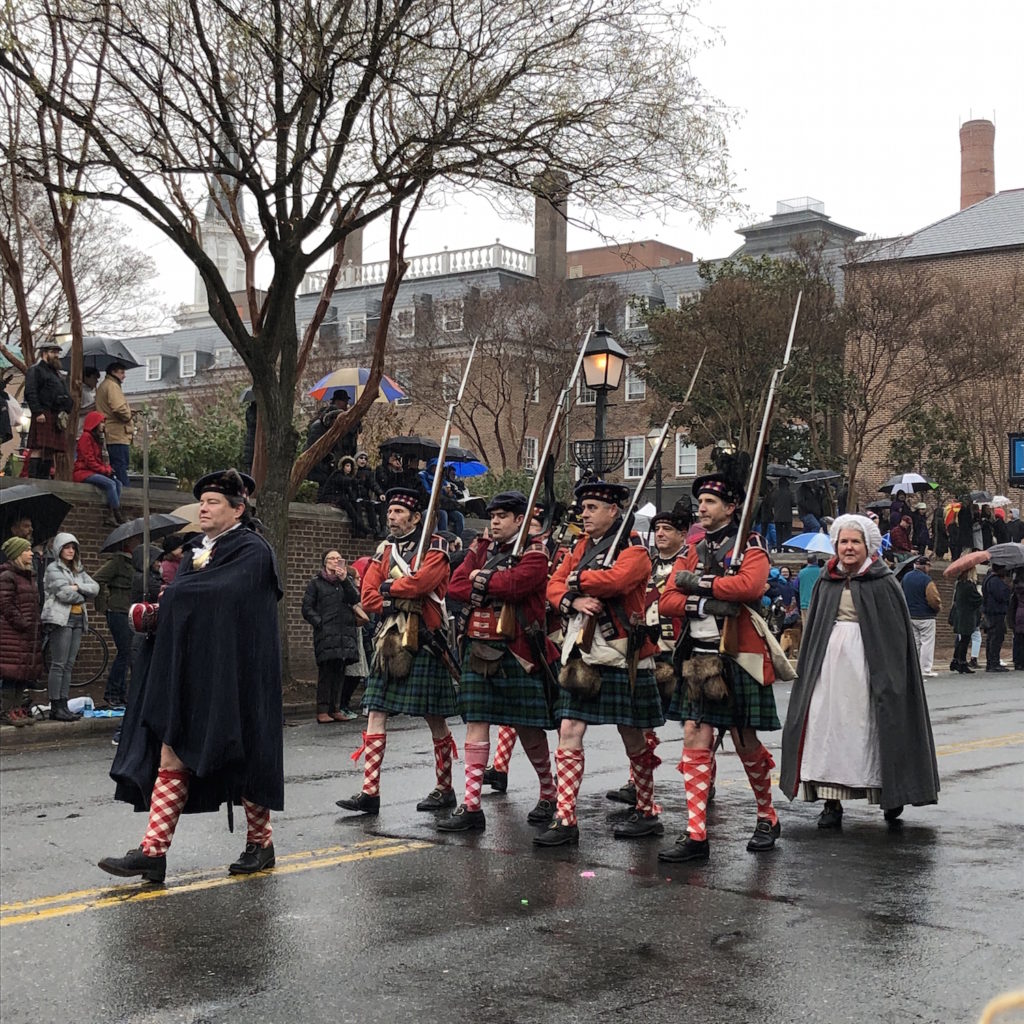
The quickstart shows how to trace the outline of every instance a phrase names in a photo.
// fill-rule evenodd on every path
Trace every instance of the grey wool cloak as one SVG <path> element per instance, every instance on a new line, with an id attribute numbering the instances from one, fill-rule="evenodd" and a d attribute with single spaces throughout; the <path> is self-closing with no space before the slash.
<path id="1" fill-rule="evenodd" d="M 936 803 L 939 789 L 938 770 L 924 686 L 909 613 L 899 582 L 884 563 L 876 559 L 863 574 L 848 578 L 867 660 L 871 704 L 876 718 L 882 773 L 881 809 Z M 798 677 L 793 685 L 783 732 L 780 788 L 791 801 L 798 794 L 803 741 L 812 694 L 820 673 L 847 577 L 837 570 L 834 558 L 822 572 L 813 590 L 797 668 Z"/>

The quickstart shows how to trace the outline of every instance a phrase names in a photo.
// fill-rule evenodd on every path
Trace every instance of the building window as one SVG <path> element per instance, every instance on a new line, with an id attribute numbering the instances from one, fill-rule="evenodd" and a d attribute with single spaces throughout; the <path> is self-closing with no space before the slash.
<path id="1" fill-rule="evenodd" d="M 218 366 L 225 366 L 230 363 L 233 350 L 231 347 L 223 347 L 215 349 L 215 364 Z"/>
<path id="2" fill-rule="evenodd" d="M 145 377 L 145 381 L 160 381 L 162 373 L 162 357 L 158 355 L 147 357 L 145 365 L 146 370 Z"/>
<path id="3" fill-rule="evenodd" d="M 449 438 L 449 448 L 456 447 L 461 447 L 461 439 L 460 435 L 451 434 Z"/>
<path id="4" fill-rule="evenodd" d="M 578 383 L 578 405 L 596 405 L 597 392 L 585 386 L 581 373 L 581 378 Z"/>
<path id="5" fill-rule="evenodd" d="M 533 373 L 533 387 L 530 400 L 532 404 L 539 404 L 541 395 L 541 389 L 540 368 L 535 365 Z"/>
<path id="6" fill-rule="evenodd" d="M 688 436 L 683 434 L 677 434 L 675 438 L 676 446 L 676 465 L 675 476 L 680 477 L 691 477 L 697 475 L 697 466 L 698 450 L 697 446 L 689 443 Z"/>
<path id="7" fill-rule="evenodd" d="M 179 356 L 179 376 L 182 378 L 190 378 L 196 376 L 196 351 L 182 352 Z"/>
<path id="8" fill-rule="evenodd" d="M 364 312 L 363 314 L 349 315 L 347 320 L 348 328 L 348 339 L 349 343 L 363 343 L 366 339 L 366 316 Z"/>
<path id="9" fill-rule="evenodd" d="M 441 304 L 441 327 L 444 332 L 458 332 L 463 330 L 463 320 L 464 304 L 462 299 L 445 300 Z"/>
<path id="10" fill-rule="evenodd" d="M 648 305 L 647 300 L 637 296 L 632 296 L 626 307 L 625 311 L 624 322 L 626 330 L 644 329 L 646 327 L 645 318 L 648 311 Z"/>
<path id="11" fill-rule="evenodd" d="M 681 310 L 692 303 L 698 300 L 701 296 L 701 290 L 698 289 L 687 292 L 679 293 L 676 300 L 676 309 Z"/>
<path id="12" fill-rule="evenodd" d="M 535 471 L 537 468 L 538 454 L 538 438 L 534 436 L 525 436 L 523 439 L 523 450 L 522 469 L 528 471 Z"/>
<path id="13" fill-rule="evenodd" d="M 568 267 L 568 279 L 581 279 L 583 276 L 583 264 L 575 264 Z"/>
<path id="14" fill-rule="evenodd" d="M 639 479 L 642 475 L 646 459 L 646 438 L 643 434 L 636 436 L 628 436 L 624 439 L 626 445 L 624 475 L 626 479 Z"/>
<path id="15" fill-rule="evenodd" d="M 397 312 L 397 336 L 403 339 L 412 338 L 415 334 L 415 309 L 404 309 Z"/>
<path id="16" fill-rule="evenodd" d="M 625 401 L 643 401 L 646 397 L 646 381 L 639 373 L 632 363 L 627 363 L 626 372 Z"/>
<path id="17" fill-rule="evenodd" d="M 461 381 L 459 376 L 455 372 L 448 370 L 442 371 L 441 386 L 442 397 L 445 403 L 452 403 L 456 398 Z"/>

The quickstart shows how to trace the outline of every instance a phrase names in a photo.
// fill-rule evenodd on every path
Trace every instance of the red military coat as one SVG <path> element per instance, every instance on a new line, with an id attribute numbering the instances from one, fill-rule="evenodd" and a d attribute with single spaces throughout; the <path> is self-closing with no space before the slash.
<path id="1" fill-rule="evenodd" d="M 449 592 L 454 600 L 471 605 L 466 634 L 472 639 L 505 640 L 497 632 L 497 620 L 503 605 L 510 603 L 517 607 L 516 635 L 509 643 L 510 650 L 523 662 L 536 668 L 536 658 L 522 626 L 534 623 L 544 627 L 546 616 L 545 592 L 549 565 L 547 553 L 543 543 L 534 540 L 516 563 L 504 567 L 484 568 L 495 555 L 511 551 L 512 543 L 500 546 L 479 537 L 473 543 L 451 579 Z M 557 649 L 545 638 L 548 662 L 557 658 Z M 478 574 L 471 583 L 470 576 L 475 570 Z"/>
<path id="2" fill-rule="evenodd" d="M 565 616 L 573 615 L 572 601 L 581 596 L 595 597 L 606 603 L 602 621 L 609 618 L 615 630 L 615 638 L 628 638 L 631 618 L 636 615 L 642 622 L 645 615 L 647 587 L 651 569 L 650 556 L 633 533 L 630 545 L 619 552 L 613 564 L 607 568 L 585 569 L 579 573 L 578 589 L 572 591 L 567 581 L 585 557 L 591 546 L 590 537 L 584 536 L 561 562 L 550 579 L 547 588 L 547 600 Z M 657 654 L 657 645 L 645 638 L 639 650 L 640 659 Z M 609 608 L 610 601 L 620 605 L 624 620 Z"/>
<path id="3" fill-rule="evenodd" d="M 745 654 L 761 655 L 763 665 L 763 683 L 769 686 L 776 678 L 767 646 L 754 626 L 748 604 L 759 605 L 765 590 L 771 566 L 769 556 L 760 537 L 753 533 L 748 539 L 740 570 L 734 574 L 718 576 L 707 574 L 701 580 L 701 595 L 686 595 L 675 586 L 675 573 L 683 570 L 693 572 L 699 569 L 698 545 L 692 545 L 676 562 L 660 602 L 661 614 L 666 615 L 694 618 L 699 615 L 699 603 L 702 598 L 709 597 L 741 604 L 737 624 L 738 650 Z"/>
<path id="4" fill-rule="evenodd" d="M 395 578 L 391 577 L 392 543 L 384 544 L 380 555 L 372 560 L 362 580 L 361 603 L 368 613 L 386 615 L 385 600 L 417 600 L 422 602 L 422 618 L 428 629 L 437 629 L 443 625 L 440 607 L 429 595 L 434 594 L 439 599 L 444 599 L 449 585 L 450 568 L 446 541 L 435 534 L 421 566 L 412 574 Z M 402 553 L 403 559 L 410 565 L 415 553 L 416 545 L 410 542 L 408 554 Z"/>

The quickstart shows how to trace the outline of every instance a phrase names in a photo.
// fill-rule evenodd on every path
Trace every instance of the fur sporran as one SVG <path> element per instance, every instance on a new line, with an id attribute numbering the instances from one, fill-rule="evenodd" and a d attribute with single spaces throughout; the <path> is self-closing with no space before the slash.
<path id="1" fill-rule="evenodd" d="M 411 672 L 414 655 L 403 647 L 401 633 L 396 630 L 392 630 L 385 636 L 380 645 L 378 653 L 378 662 L 385 678 L 398 681 L 406 679 Z"/>
<path id="2" fill-rule="evenodd" d="M 499 673 L 501 660 L 504 652 L 502 648 L 479 642 L 474 642 L 470 644 L 468 663 L 469 667 L 472 672 L 484 678 L 489 678 Z"/>
<path id="3" fill-rule="evenodd" d="M 674 693 L 677 683 L 677 677 L 672 665 L 658 660 L 655 665 L 654 671 L 657 688 L 663 702 L 668 702 Z"/>
<path id="4" fill-rule="evenodd" d="M 559 685 L 568 692 L 586 699 L 594 699 L 600 691 L 601 683 L 600 673 L 597 667 L 587 664 L 578 658 L 574 658 L 561 668 L 558 678 Z"/>
<path id="5" fill-rule="evenodd" d="M 688 697 L 693 704 L 705 700 L 718 702 L 727 698 L 729 694 L 727 682 L 724 676 L 722 659 L 718 654 L 711 653 L 707 654 L 694 654 L 682 664 L 682 678 L 686 681 Z"/>

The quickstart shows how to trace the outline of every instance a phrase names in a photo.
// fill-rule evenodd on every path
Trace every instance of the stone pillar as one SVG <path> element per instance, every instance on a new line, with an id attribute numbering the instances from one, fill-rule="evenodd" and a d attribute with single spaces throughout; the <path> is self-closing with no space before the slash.
<path id="1" fill-rule="evenodd" d="M 564 280 L 567 274 L 567 208 L 568 190 L 566 176 L 557 172 L 548 172 L 537 177 L 534 182 L 535 200 L 535 237 L 536 279 L 543 284 L 554 284 Z"/>

